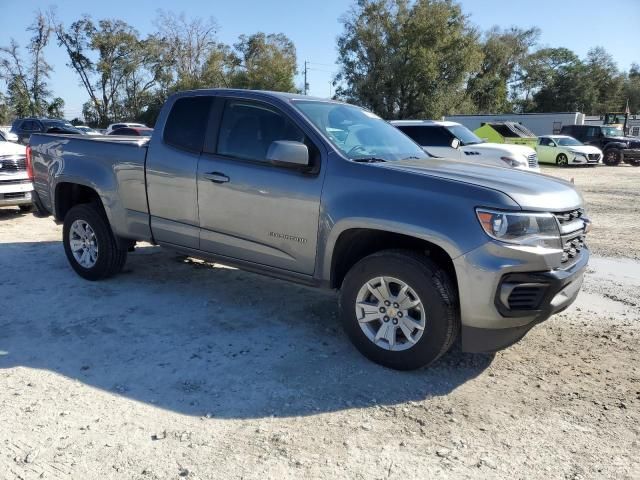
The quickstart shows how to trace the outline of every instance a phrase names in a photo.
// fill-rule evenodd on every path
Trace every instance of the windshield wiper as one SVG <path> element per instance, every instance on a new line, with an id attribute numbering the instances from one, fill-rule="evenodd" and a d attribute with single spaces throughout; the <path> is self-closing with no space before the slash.
<path id="1" fill-rule="evenodd" d="M 386 162 L 387 160 L 377 157 L 361 157 L 359 158 L 355 158 L 351 159 L 355 162 L 364 163 L 373 163 Z"/>

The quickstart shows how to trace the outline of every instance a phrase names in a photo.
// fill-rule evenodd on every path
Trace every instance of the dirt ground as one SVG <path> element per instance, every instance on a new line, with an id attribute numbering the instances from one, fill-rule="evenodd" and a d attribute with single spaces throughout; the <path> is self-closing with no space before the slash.
<path id="1" fill-rule="evenodd" d="M 68 267 L 60 241 L 61 229 L 51 221 L 0 208 L 0 479 L 70 478 L 79 479 L 294 479 L 307 478 L 340 479 L 507 478 L 512 479 L 640 479 L 640 290 L 639 205 L 640 169 L 603 167 L 595 169 L 545 169 L 547 173 L 573 178 L 586 197 L 595 226 L 590 242 L 595 252 L 582 292 L 574 306 L 531 331 L 520 343 L 494 355 L 472 355 L 453 350 L 429 370 L 399 373 L 376 366 L 359 355 L 344 336 L 337 320 L 336 296 L 221 266 L 194 261 L 146 244 L 130 254 L 124 274 L 99 284 L 83 281 Z"/>
<path id="2" fill-rule="evenodd" d="M 589 239 L 589 246 L 596 255 L 630 258 L 640 260 L 640 168 L 627 165 L 612 167 L 601 165 L 597 167 L 560 168 L 553 166 L 542 166 L 543 173 L 559 177 L 569 181 L 573 179 L 575 186 L 582 192 L 587 204 L 587 213 L 593 221 L 594 228 Z"/>

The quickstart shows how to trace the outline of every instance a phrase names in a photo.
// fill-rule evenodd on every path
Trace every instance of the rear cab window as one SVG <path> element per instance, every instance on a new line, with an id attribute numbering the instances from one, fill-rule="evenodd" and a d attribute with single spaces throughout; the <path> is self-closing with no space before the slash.
<path id="1" fill-rule="evenodd" d="M 191 97 L 183 97 L 176 100 L 173 105 L 166 121 L 163 133 L 163 139 L 164 143 L 179 149 L 191 152 L 198 153 L 202 152 L 213 97 L 209 96 L 195 96 Z"/>

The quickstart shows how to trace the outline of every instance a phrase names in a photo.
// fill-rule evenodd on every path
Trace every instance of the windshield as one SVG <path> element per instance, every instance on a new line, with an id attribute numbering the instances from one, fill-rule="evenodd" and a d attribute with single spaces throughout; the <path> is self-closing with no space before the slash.
<path id="1" fill-rule="evenodd" d="M 601 127 L 601 132 L 602 130 L 603 135 L 611 137 L 620 136 L 624 136 L 622 129 L 614 127 Z"/>
<path id="2" fill-rule="evenodd" d="M 483 140 L 477 136 L 471 131 L 466 127 L 462 125 L 455 125 L 446 127 L 447 130 L 453 135 L 461 141 L 461 145 L 471 145 L 481 143 L 483 143 Z"/>
<path id="3" fill-rule="evenodd" d="M 391 161 L 409 158 L 425 159 L 429 157 L 421 148 L 408 137 L 397 129 L 376 115 L 358 107 L 337 103 L 317 101 L 295 101 L 294 105 L 318 128 L 322 131 L 329 140 L 347 157 L 354 160 L 372 158 Z"/>
<path id="4" fill-rule="evenodd" d="M 571 137 L 567 137 L 565 138 L 558 138 L 557 141 L 558 145 L 563 146 L 579 146 L 583 145 L 583 143 Z"/>

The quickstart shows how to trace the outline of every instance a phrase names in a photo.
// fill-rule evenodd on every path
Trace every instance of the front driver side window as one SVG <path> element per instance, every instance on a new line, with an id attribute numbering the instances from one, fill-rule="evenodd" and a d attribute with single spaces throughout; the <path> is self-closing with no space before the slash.
<path id="1" fill-rule="evenodd" d="M 304 133 L 279 111 L 269 105 L 257 102 L 240 100 L 231 100 L 226 103 L 221 124 L 218 142 L 217 153 L 221 155 L 242 159 L 269 163 L 266 159 L 268 149 L 272 142 L 279 140 L 286 140 L 307 143 Z"/>

